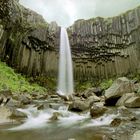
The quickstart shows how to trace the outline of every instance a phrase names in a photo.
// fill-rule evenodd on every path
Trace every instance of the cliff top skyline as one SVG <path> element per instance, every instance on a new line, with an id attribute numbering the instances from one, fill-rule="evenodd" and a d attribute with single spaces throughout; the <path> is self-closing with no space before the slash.
<path id="1" fill-rule="evenodd" d="M 29 0 L 20 0 L 20 3 L 26 7 L 31 9 L 42 15 L 47 22 L 55 21 L 61 26 L 62 26 L 66 27 L 72 25 L 75 20 L 82 19 L 87 19 L 97 17 L 99 16 L 104 17 L 110 17 L 118 15 L 126 11 L 134 8 L 140 5 L 140 0 Z"/>

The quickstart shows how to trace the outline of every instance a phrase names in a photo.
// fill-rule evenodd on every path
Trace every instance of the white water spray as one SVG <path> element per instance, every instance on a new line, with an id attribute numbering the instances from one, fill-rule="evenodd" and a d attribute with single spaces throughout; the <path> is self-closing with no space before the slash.
<path id="1" fill-rule="evenodd" d="M 74 91 L 73 86 L 73 74 L 72 61 L 71 52 L 68 36 L 67 32 L 65 28 L 61 28 L 61 32 L 60 45 L 60 50 L 59 67 L 58 83 L 58 87 L 57 92 L 59 95 L 65 96 L 72 95 Z"/>

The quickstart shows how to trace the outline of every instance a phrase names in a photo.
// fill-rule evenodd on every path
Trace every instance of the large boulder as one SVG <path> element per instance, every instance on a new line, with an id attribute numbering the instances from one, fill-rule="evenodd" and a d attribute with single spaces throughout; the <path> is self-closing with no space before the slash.
<path id="1" fill-rule="evenodd" d="M 20 108 L 22 106 L 21 102 L 11 98 L 7 103 L 6 106 L 12 108 Z"/>
<path id="2" fill-rule="evenodd" d="M 105 92 L 106 104 L 109 105 L 115 105 L 117 101 L 122 95 L 126 93 L 130 93 L 134 91 L 135 90 L 135 86 L 133 82 L 132 82 L 128 79 L 125 77 L 120 77 L 122 78 L 117 78 L 119 79 L 115 80 L 111 87 L 106 90 Z"/>
<path id="3" fill-rule="evenodd" d="M 10 118 L 9 117 L 11 114 L 10 108 L 9 110 L 7 107 L 1 106 L 0 109 L 0 124 L 3 123 L 11 122 Z"/>
<path id="4" fill-rule="evenodd" d="M 124 106 L 125 102 L 129 99 L 136 96 L 136 94 L 134 93 L 127 93 L 125 94 L 117 101 L 116 106 Z"/>
<path id="5" fill-rule="evenodd" d="M 108 109 L 104 106 L 103 105 L 102 103 L 96 103 L 95 105 L 94 103 L 90 109 L 90 115 L 94 118 L 96 118 L 102 116 L 107 110 Z"/>
<path id="6" fill-rule="evenodd" d="M 18 94 L 13 97 L 13 98 L 21 103 L 22 106 L 22 104 L 25 105 L 30 104 L 32 100 L 31 96 L 27 93 L 25 94 L 26 93 L 22 94 Z"/>
<path id="7" fill-rule="evenodd" d="M 102 101 L 101 100 L 101 98 L 100 98 L 95 95 L 91 96 L 87 99 L 87 102 L 91 105 L 96 102 Z"/>
<path id="8" fill-rule="evenodd" d="M 136 97 L 132 97 L 127 100 L 126 99 L 125 106 L 131 108 L 136 108 L 140 107 L 140 97 L 138 96 Z"/>
<path id="9" fill-rule="evenodd" d="M 84 111 L 88 109 L 89 109 L 90 105 L 90 103 L 85 100 L 81 101 L 83 100 L 77 99 L 73 101 L 69 106 L 69 110 L 79 112 Z"/>

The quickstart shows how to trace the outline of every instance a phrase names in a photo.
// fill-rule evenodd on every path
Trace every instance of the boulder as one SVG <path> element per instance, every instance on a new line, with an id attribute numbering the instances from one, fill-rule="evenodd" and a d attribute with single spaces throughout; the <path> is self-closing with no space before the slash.
<path id="1" fill-rule="evenodd" d="M 124 105 L 126 101 L 127 100 L 131 98 L 136 96 L 136 94 L 134 93 L 127 93 L 125 94 L 117 101 L 116 106 L 124 106 Z"/>
<path id="2" fill-rule="evenodd" d="M 114 127 L 118 127 L 121 123 L 123 121 L 119 118 L 116 118 L 111 122 L 110 126 Z"/>
<path id="3" fill-rule="evenodd" d="M 15 96 L 14 98 L 21 103 L 21 104 L 26 105 L 31 103 L 31 97 L 32 96 L 28 95 L 28 93 L 24 94 L 20 94 Z"/>
<path id="4" fill-rule="evenodd" d="M 129 80 L 125 77 L 120 77 L 122 78 L 119 78 L 115 81 L 114 82 L 111 87 L 106 90 L 105 93 L 105 97 L 106 105 L 115 105 L 118 100 L 122 95 L 126 93 L 130 93 L 134 91 L 135 87 L 134 83 Z"/>
<path id="5" fill-rule="evenodd" d="M 140 97 L 138 96 L 136 97 L 132 97 L 127 100 L 126 99 L 125 105 L 126 107 L 133 108 L 139 108 L 140 106 Z"/>
<path id="6" fill-rule="evenodd" d="M 14 107 L 18 108 L 22 106 L 20 101 L 15 100 L 11 98 L 7 104 L 6 105 L 6 106 L 12 108 L 16 108 Z"/>
<path id="7" fill-rule="evenodd" d="M 27 118 L 27 115 L 22 112 L 21 112 L 14 108 L 12 108 L 10 109 L 11 113 L 9 117 L 11 119 L 16 119 L 14 120 L 20 119 Z"/>
<path id="8" fill-rule="evenodd" d="M 95 95 L 91 96 L 87 99 L 87 103 L 88 101 L 90 105 L 96 102 L 99 102 L 101 99 Z"/>
<path id="9" fill-rule="evenodd" d="M 77 112 L 85 111 L 85 110 L 89 109 L 90 105 L 89 102 L 83 101 L 79 99 L 77 99 L 73 101 L 69 106 L 68 110 L 74 111 Z"/>
<path id="10" fill-rule="evenodd" d="M 23 113 L 17 110 L 15 109 L 17 108 L 10 108 L 5 106 L 1 106 L 0 109 L 0 123 L 4 123 L 13 122 L 13 118 L 14 120 L 26 118 L 27 117 L 26 114 Z"/>
<path id="11" fill-rule="evenodd" d="M 10 120 L 9 115 L 10 117 L 11 113 L 10 109 L 4 106 L 1 106 L 0 109 L 0 124 L 3 123 L 11 122 L 13 120 Z"/>
<path id="12" fill-rule="evenodd" d="M 96 91 L 96 88 L 90 88 L 81 93 L 76 94 L 76 96 L 80 97 L 87 98 L 91 96 L 96 96 L 94 92 Z"/>
<path id="13" fill-rule="evenodd" d="M 132 140 L 140 140 L 140 130 L 138 131 L 136 131 L 133 135 Z"/>
<path id="14" fill-rule="evenodd" d="M 136 115 L 129 110 L 127 110 L 129 109 L 124 106 L 120 106 L 118 109 L 119 115 L 120 113 L 121 118 L 123 118 L 123 121 L 127 122 L 130 121 L 128 122 L 133 121 L 137 120 Z"/>
<path id="15" fill-rule="evenodd" d="M 58 112 L 54 112 L 52 116 L 49 120 L 54 121 L 59 120 L 59 117 L 63 115 L 62 114 Z"/>
<path id="16" fill-rule="evenodd" d="M 90 109 L 90 115 L 94 118 L 96 118 L 102 116 L 107 110 L 108 109 L 104 106 L 103 105 L 102 103 L 97 103 L 99 104 L 93 104 L 91 108 Z"/>

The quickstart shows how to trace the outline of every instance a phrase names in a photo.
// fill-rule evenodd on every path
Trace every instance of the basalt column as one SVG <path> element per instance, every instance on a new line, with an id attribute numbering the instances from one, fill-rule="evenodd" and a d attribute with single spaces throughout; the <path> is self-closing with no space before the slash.
<path id="1" fill-rule="evenodd" d="M 137 8 L 116 17 L 104 19 L 99 17 L 94 19 L 84 20 L 79 20 L 74 23 L 69 29 L 69 33 L 70 41 L 72 48 L 73 59 L 74 63 L 74 67 L 75 79 L 82 80 L 90 80 L 102 78 L 107 78 L 115 76 L 122 76 L 127 74 L 136 72 L 139 68 L 140 64 L 139 59 L 140 61 L 140 7 Z"/>

